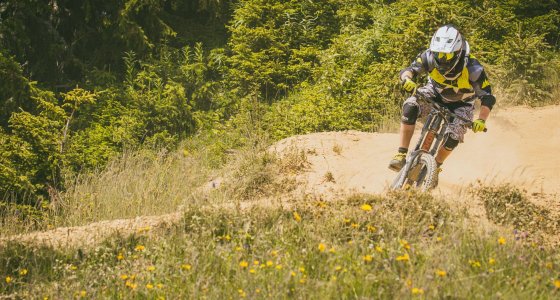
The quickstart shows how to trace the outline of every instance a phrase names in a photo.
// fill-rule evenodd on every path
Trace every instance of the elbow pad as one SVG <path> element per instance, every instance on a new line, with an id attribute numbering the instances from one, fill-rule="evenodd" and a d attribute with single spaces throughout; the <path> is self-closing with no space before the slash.
<path id="1" fill-rule="evenodd" d="M 491 110 L 496 102 L 496 98 L 492 95 L 484 95 L 480 97 L 481 101 L 481 104 L 487 107 Z"/>

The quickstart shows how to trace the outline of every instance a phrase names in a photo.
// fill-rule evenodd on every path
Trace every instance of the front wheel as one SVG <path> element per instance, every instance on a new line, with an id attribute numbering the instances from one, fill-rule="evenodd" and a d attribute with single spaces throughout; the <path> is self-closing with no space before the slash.
<path id="1" fill-rule="evenodd" d="M 413 159 L 410 167 L 406 166 L 400 171 L 395 180 L 391 186 L 391 189 L 395 190 L 400 189 L 405 189 L 410 187 L 414 187 L 418 188 L 422 191 L 428 191 L 436 187 L 438 183 L 438 179 L 437 164 L 434 157 L 432 155 L 425 153 L 420 153 L 419 156 Z"/>

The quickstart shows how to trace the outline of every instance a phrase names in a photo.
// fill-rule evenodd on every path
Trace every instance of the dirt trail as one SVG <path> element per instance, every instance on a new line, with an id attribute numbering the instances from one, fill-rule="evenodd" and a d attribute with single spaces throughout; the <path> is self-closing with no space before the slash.
<path id="1" fill-rule="evenodd" d="M 439 193 L 457 193 L 478 180 L 495 183 L 508 182 L 524 188 L 531 192 L 555 194 L 560 193 L 560 127 L 557 123 L 557 117 L 560 113 L 560 105 L 534 109 L 521 107 L 501 110 L 494 113 L 488 121 L 489 132 L 476 134 L 469 132 L 465 137 L 465 143 L 461 144 L 448 159 L 440 176 Z M 306 190 L 329 197 L 333 192 L 342 190 L 381 194 L 397 174 L 387 169 L 388 162 L 397 150 L 399 138 L 397 134 L 368 133 L 353 131 L 343 132 L 318 133 L 302 136 L 295 136 L 279 142 L 276 146 L 276 151 L 282 153 L 292 147 L 304 149 L 311 164 L 310 170 L 301 175 L 307 184 Z M 325 176 L 330 171 L 335 182 L 328 182 Z M 418 131 L 413 138 L 413 144 L 417 137 Z"/>
<path id="2" fill-rule="evenodd" d="M 519 107 L 495 111 L 487 123 L 489 129 L 488 133 L 481 134 L 468 133 L 465 138 L 466 142 L 457 148 L 444 166 L 444 170 L 440 175 L 440 186 L 435 192 L 444 196 L 452 193 L 456 197 L 470 184 L 479 180 L 492 183 L 508 182 L 525 188 L 531 193 L 560 194 L 560 127 L 556 119 L 560 114 L 560 105 L 534 109 Z M 387 169 L 387 165 L 398 145 L 398 135 L 350 131 L 340 132 L 318 133 L 292 137 L 279 142 L 272 149 L 280 154 L 295 148 L 305 151 L 310 165 L 306 171 L 296 175 L 301 185 L 298 192 L 326 199 L 331 199 L 350 192 L 382 193 L 397 174 Z M 78 227 L 66 228 L 59 228 L 49 231 L 9 237 L 3 240 L 14 240 L 52 245 L 56 247 L 72 246 L 77 247 L 92 245 L 115 233 L 125 235 L 144 231 L 148 228 L 163 227 L 178 221 L 181 216 L 179 212 L 171 215 L 139 217 L 135 219 L 106 221 Z M 557 198 L 544 197 L 549 202 L 541 204 L 556 212 L 560 212 L 560 204 Z M 330 173 L 332 178 L 326 175 Z"/>

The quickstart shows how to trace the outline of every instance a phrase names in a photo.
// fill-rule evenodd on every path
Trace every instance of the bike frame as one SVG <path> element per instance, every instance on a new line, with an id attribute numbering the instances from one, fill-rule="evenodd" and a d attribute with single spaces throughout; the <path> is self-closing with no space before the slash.
<path id="1" fill-rule="evenodd" d="M 467 126 L 472 125 L 472 121 L 466 119 L 456 115 L 438 103 L 422 94 L 414 92 L 415 94 L 432 105 L 432 109 L 428 115 L 424 124 L 417 144 L 413 151 L 407 156 L 406 162 L 393 185 L 402 186 L 407 179 L 412 168 L 417 165 L 417 162 L 423 153 L 435 157 L 445 137 L 445 133 L 451 119 L 456 118 L 461 119 Z M 419 174 L 417 179 L 422 178 L 422 174 Z"/>

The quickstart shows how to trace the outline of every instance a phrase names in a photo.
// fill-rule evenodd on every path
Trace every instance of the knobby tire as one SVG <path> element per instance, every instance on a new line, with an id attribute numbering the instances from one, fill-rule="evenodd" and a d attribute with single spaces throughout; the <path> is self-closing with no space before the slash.
<path id="1" fill-rule="evenodd" d="M 408 173 L 418 164 L 424 164 L 418 181 L 416 181 L 413 187 L 418 187 L 422 192 L 428 191 L 436 187 L 438 183 L 438 179 L 437 164 L 434 157 L 430 154 L 422 153 L 419 158 L 413 160 L 416 162 L 412 167 L 408 169 Z M 397 190 L 405 188 L 409 185 L 413 184 L 415 182 L 410 182 L 409 174 L 401 174 L 405 170 L 404 166 L 397 176 L 390 189 Z M 403 180 L 402 176 L 406 176 L 407 177 Z"/>

